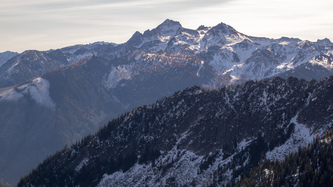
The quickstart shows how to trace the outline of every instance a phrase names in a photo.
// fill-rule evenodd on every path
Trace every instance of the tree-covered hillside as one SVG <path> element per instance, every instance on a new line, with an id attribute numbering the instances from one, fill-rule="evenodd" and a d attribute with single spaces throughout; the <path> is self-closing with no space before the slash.
<path id="1" fill-rule="evenodd" d="M 305 147 L 315 139 L 317 135 L 330 129 L 333 121 L 333 77 L 318 82 L 314 81 L 308 82 L 304 80 L 293 78 L 284 79 L 277 77 L 260 81 L 249 81 L 242 85 L 226 87 L 216 90 L 206 90 L 197 86 L 176 92 L 171 96 L 163 98 L 151 105 L 139 107 L 111 121 L 103 128 L 94 135 L 88 136 L 81 141 L 49 157 L 28 175 L 22 178 L 18 186 L 50 186 L 54 185 L 61 186 L 160 186 L 201 185 L 232 186 L 243 176 L 247 175 L 253 168 L 261 164 L 263 159 L 282 160 L 286 158 L 288 164 L 291 158 L 286 155 L 299 151 L 297 147 Z M 296 160 L 292 162 L 294 169 L 290 166 L 281 166 L 279 170 L 287 170 L 286 174 L 277 175 L 275 181 L 284 184 L 293 171 L 296 176 L 297 162 L 301 163 L 306 161 Z M 310 171 L 310 166 L 298 167 L 301 178 L 304 171 Z M 301 158 L 312 157 L 313 153 L 304 152 Z M 311 167 L 314 175 L 320 168 L 315 165 Z M 309 162 L 313 164 L 324 162 L 323 159 Z M 265 170 L 269 173 L 274 168 L 273 165 Z M 246 184 L 257 184 L 249 179 Z M 318 145 L 327 145 L 322 143 L 315 143 L 314 146 Z M 318 150 L 322 154 L 327 154 Z"/>
<path id="2" fill-rule="evenodd" d="M 314 142 L 303 148 L 300 147 L 298 152 L 288 155 L 283 162 L 266 160 L 257 167 L 253 169 L 249 176 L 243 177 L 237 186 L 303 186 L 307 187 L 316 186 L 333 186 L 333 152 L 332 129 L 331 131 L 326 132 L 324 137 L 319 138 L 319 134 Z"/>

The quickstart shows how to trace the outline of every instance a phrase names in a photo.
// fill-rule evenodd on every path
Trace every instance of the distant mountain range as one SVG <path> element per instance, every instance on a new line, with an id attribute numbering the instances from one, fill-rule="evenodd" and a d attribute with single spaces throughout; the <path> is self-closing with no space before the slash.
<path id="1" fill-rule="evenodd" d="M 201 26 L 195 30 L 183 28 L 180 23 L 170 20 L 166 20 L 156 28 L 148 30 L 143 33 L 137 32 L 125 43 L 119 44 L 101 42 L 85 45 L 77 45 L 49 51 L 26 51 L 20 54 L 10 53 L 12 56 L 2 53 L 0 55 L 3 63 L 0 67 L 0 131 L 0 148 L 4 154 L 0 155 L 0 177 L 11 183 L 17 182 L 20 177 L 27 173 L 47 156 L 67 145 L 74 143 L 90 133 L 94 133 L 110 120 L 139 106 L 153 103 L 158 99 L 172 94 L 177 91 L 196 85 L 209 89 L 243 83 L 249 80 L 260 80 L 277 76 L 285 78 L 292 76 L 308 80 L 316 79 L 321 80 L 331 75 L 333 71 L 333 44 L 327 39 L 311 42 L 293 38 L 270 39 L 248 36 L 237 31 L 232 27 L 222 23 L 214 27 Z"/>
<path id="2" fill-rule="evenodd" d="M 10 59 L 15 56 L 19 54 L 18 53 L 9 51 L 4 52 L 0 53 L 0 66 L 1 66 L 5 63 Z"/>

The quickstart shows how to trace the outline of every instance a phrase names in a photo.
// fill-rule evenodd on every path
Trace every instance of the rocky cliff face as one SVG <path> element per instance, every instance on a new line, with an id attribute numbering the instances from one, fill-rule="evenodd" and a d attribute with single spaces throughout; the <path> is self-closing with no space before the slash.
<path id="1" fill-rule="evenodd" d="M 94 135 L 84 138 L 81 142 L 66 148 L 47 159 L 28 176 L 21 180 L 19 186 L 34 185 L 34 186 L 55 184 L 60 185 L 137 186 L 147 185 L 151 186 L 168 185 L 232 185 L 238 177 L 257 165 L 262 159 L 281 160 L 290 153 L 296 152 L 299 146 L 306 146 L 319 134 L 330 128 L 333 120 L 332 110 L 333 102 L 332 96 L 333 76 L 320 82 L 308 82 L 294 78 L 284 79 L 278 78 L 260 81 L 250 81 L 238 86 L 226 87 L 216 90 L 208 91 L 199 87 L 193 87 L 178 92 L 151 105 L 140 107 L 113 120 L 109 124 Z"/>

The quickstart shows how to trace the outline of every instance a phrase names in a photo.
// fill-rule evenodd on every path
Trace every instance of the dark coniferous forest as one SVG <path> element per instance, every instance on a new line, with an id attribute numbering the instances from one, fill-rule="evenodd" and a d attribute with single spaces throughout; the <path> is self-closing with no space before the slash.
<path id="1" fill-rule="evenodd" d="M 331 131 L 326 132 L 324 137 L 320 138 L 318 137 L 310 144 L 307 147 L 299 148 L 298 152 L 288 155 L 282 162 L 266 160 L 262 161 L 258 167 L 253 168 L 249 175 L 244 175 L 240 181 L 236 186 L 303 186 L 307 187 L 316 186 L 333 186 L 333 163 L 332 158 L 333 152 L 332 129 Z"/>

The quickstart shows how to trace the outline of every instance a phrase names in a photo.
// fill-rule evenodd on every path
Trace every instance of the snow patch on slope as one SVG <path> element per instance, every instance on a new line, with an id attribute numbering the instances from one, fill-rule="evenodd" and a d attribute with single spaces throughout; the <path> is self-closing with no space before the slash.
<path id="1" fill-rule="evenodd" d="M 235 53 L 234 53 L 232 48 L 224 48 L 223 51 L 223 53 L 217 54 L 214 55 L 212 60 L 208 63 L 219 73 L 223 73 L 227 72 L 232 71 L 234 67 L 238 65 L 239 63 L 237 60 Z"/>
<path id="2" fill-rule="evenodd" d="M 144 185 L 153 186 L 166 186 L 169 178 L 174 178 L 178 185 L 184 185 L 190 183 L 193 179 L 197 177 L 198 173 L 197 173 L 201 160 L 203 159 L 192 152 L 185 150 L 178 150 L 174 148 L 167 153 L 159 157 L 155 162 L 157 166 L 164 166 L 170 164 L 175 160 L 175 164 L 171 165 L 171 168 L 167 169 L 166 173 L 163 174 L 163 170 L 157 170 L 155 166 L 153 169 L 151 162 L 150 164 L 136 164 L 126 172 L 119 171 L 114 173 L 110 175 L 104 174 L 102 179 L 98 185 L 99 187 L 108 186 L 146 186 Z"/>
<path id="3" fill-rule="evenodd" d="M 20 63 L 18 62 L 17 62 L 11 66 L 7 71 L 8 74 L 10 75 L 15 67 Z"/>
<path id="4" fill-rule="evenodd" d="M 162 155 L 154 161 L 155 165 L 153 168 L 152 163 L 146 164 L 136 164 L 127 171 L 126 172 L 120 171 L 114 173 L 110 175 L 104 174 L 98 185 L 99 187 L 114 186 L 167 186 L 175 184 L 177 186 L 185 186 L 189 184 L 203 185 L 212 183 L 219 167 L 225 166 L 232 161 L 233 157 L 236 153 L 224 160 L 222 150 L 215 152 L 216 156 L 214 161 L 205 169 L 202 169 L 202 164 L 206 162 L 208 158 L 204 156 L 200 156 L 186 149 L 177 149 L 176 146 L 169 151 L 165 153 L 161 151 Z M 226 184 L 231 181 L 233 171 L 229 169 L 223 174 L 223 183 Z M 241 143 L 240 147 L 246 146 L 253 140 L 247 140 Z M 213 153 L 209 153 L 209 157 L 214 155 Z M 184 136 L 188 136 L 186 132 Z M 242 163 L 242 165 L 246 164 L 248 163 Z M 184 137 L 182 136 L 179 141 Z"/>
<path id="5" fill-rule="evenodd" d="M 89 162 L 89 158 L 86 158 L 81 161 L 81 162 L 75 169 L 76 172 L 79 172 L 82 168 L 84 166 Z"/>
<path id="6" fill-rule="evenodd" d="M 311 63 L 311 64 L 323 66 L 325 68 L 329 70 L 333 70 L 333 63 L 331 62 L 332 60 L 332 58 L 325 57 L 321 57 L 323 58 L 321 59 L 314 58 L 308 61 Z"/>
<path id="7" fill-rule="evenodd" d="M 250 143 L 255 139 L 244 139 L 239 143 L 238 143 L 237 147 L 237 151 L 240 151 L 245 148 L 249 145 L 250 145 Z"/>
<path id="8" fill-rule="evenodd" d="M 105 86 L 110 89 L 113 88 L 115 88 L 119 82 L 123 79 L 128 80 L 132 78 L 134 76 L 138 74 L 138 72 L 134 71 L 133 66 L 131 65 L 121 65 L 123 66 L 113 67 L 111 71 L 105 80 L 103 81 Z"/>
<path id="9" fill-rule="evenodd" d="M 297 122 L 298 113 L 296 116 L 291 119 L 290 124 L 293 123 L 295 124 L 295 128 L 293 133 L 289 139 L 282 145 L 274 148 L 273 150 L 266 153 L 266 158 L 270 160 L 276 160 L 281 161 L 285 159 L 285 156 L 290 155 L 288 154 L 294 153 L 298 151 L 298 147 L 302 147 L 306 146 L 310 143 L 312 142 L 316 135 L 315 133 L 311 133 L 311 129 L 310 129 L 304 125 Z"/>
<path id="10" fill-rule="evenodd" d="M 55 104 L 50 96 L 49 90 L 50 86 L 50 85 L 49 81 L 40 77 L 36 78 L 37 79 L 32 80 L 32 82 L 18 87 L 17 89 L 21 91 L 21 93 L 25 94 L 29 94 L 34 101 L 39 104 L 42 105 L 52 108 L 56 107 L 55 106 Z"/>
<path id="11" fill-rule="evenodd" d="M 11 88 L 7 90 L 0 92 L 0 101 L 16 101 L 26 95 L 30 96 L 35 102 L 39 104 L 50 108 L 54 108 L 55 104 L 50 96 L 50 92 L 49 91 L 50 85 L 49 81 L 40 77 L 37 78 L 32 80 L 30 83 L 24 84 L 15 88 Z"/>
<path id="12" fill-rule="evenodd" d="M 87 53 L 86 53 L 78 55 L 73 55 L 69 58 L 67 59 L 70 64 L 73 64 L 91 55 L 93 55 L 93 54 L 89 52 Z"/>
<path id="13" fill-rule="evenodd" d="M 196 74 L 196 75 L 200 77 L 200 73 L 199 75 L 201 68 L 202 70 L 203 64 L 204 66 L 204 61 L 201 61 L 201 65 L 200 63 L 199 68 Z"/>
<path id="14" fill-rule="evenodd" d="M 14 89 L 16 88 L 10 88 L 12 89 L 5 90 L 1 92 L 0 93 L 0 101 L 16 101 L 24 96 L 22 95 L 24 94 L 19 93 Z"/>

